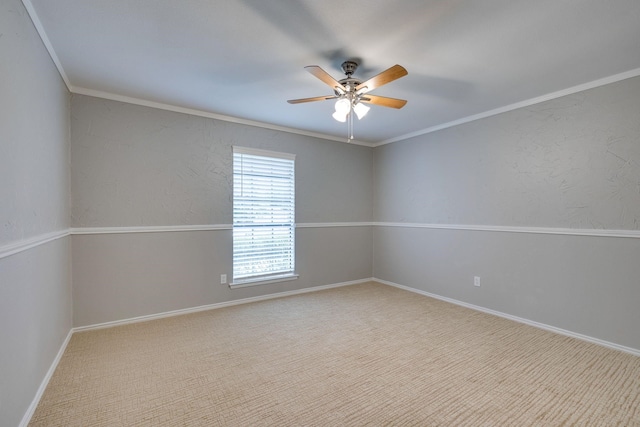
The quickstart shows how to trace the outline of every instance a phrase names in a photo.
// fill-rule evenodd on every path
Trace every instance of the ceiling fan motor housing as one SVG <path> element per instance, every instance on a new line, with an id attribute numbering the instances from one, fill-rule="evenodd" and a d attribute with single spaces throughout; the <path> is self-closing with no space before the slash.
<path id="1" fill-rule="evenodd" d="M 354 61 L 348 60 L 343 62 L 341 66 L 344 72 L 348 76 L 345 78 L 340 80 L 339 83 L 347 90 L 346 94 L 349 97 L 353 96 L 351 94 L 355 91 L 355 87 L 359 85 L 361 81 L 357 79 L 351 77 L 358 67 L 358 64 Z M 339 90 L 335 90 L 335 94 L 338 96 L 344 96 L 345 94 Z"/>
<path id="2" fill-rule="evenodd" d="M 339 81 L 339 82 L 343 87 L 347 89 L 347 93 L 355 92 L 355 87 L 359 85 L 361 81 L 357 79 L 348 77 Z M 335 94 L 338 95 L 344 95 L 344 93 L 338 90 L 334 90 Z"/>

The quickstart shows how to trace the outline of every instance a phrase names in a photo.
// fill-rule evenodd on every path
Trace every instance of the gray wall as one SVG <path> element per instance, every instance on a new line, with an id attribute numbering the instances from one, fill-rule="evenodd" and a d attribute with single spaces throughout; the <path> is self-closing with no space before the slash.
<path id="1" fill-rule="evenodd" d="M 640 239 L 570 235 L 571 229 L 640 230 L 640 79 L 638 77 L 377 148 L 374 154 L 374 218 L 386 224 L 374 230 L 374 277 L 633 348 L 640 349 L 640 310 L 634 308 L 640 300 Z M 552 228 L 564 234 L 559 235 L 460 230 L 456 225 L 514 227 L 521 231 L 531 231 L 531 227 Z M 434 224 L 452 229 L 414 228 L 399 227 L 403 223 Z M 481 288 L 473 287 L 473 276 L 481 276 Z"/>
<path id="2" fill-rule="evenodd" d="M 640 311 L 636 307 L 640 297 L 640 239 L 562 234 L 564 229 L 640 230 L 640 77 L 375 149 L 357 146 L 77 95 L 72 100 L 19 0 L 5 0 L 0 7 L 0 259 L 0 425 L 19 424 L 72 325 L 81 326 L 273 293 L 374 277 L 547 324 L 640 350 Z M 219 274 L 231 274 L 231 230 L 121 233 L 123 227 L 187 226 L 231 223 L 231 145 L 297 153 L 297 233 L 297 281 L 232 290 L 219 283 Z M 560 235 L 455 229 L 455 224 L 557 228 Z M 92 233 L 59 238 L 8 256 L 8 247 L 71 227 Z M 453 225 L 451 229 L 400 227 L 393 223 Z M 481 288 L 471 286 L 474 275 L 482 276 Z M 359 224 L 372 221 L 384 223 L 375 227 Z"/>
<path id="3" fill-rule="evenodd" d="M 65 237 L 10 255 L 9 248 L 16 248 L 22 243 L 53 232 L 68 230 L 69 224 L 69 95 L 20 0 L 5 0 L 0 3 L 0 141 L 0 426 L 14 426 L 19 424 L 71 328 L 71 290 L 69 237 Z"/>
<path id="4" fill-rule="evenodd" d="M 298 135 L 80 95 L 73 95 L 71 115 L 72 141 L 71 155 L 72 173 L 72 227 L 104 227 L 221 224 L 230 224 L 232 220 L 232 145 L 237 145 L 296 154 L 296 221 L 302 223 L 372 221 L 372 152 L 370 148 Z"/>
<path id="5" fill-rule="evenodd" d="M 369 278 L 372 270 L 372 227 L 356 224 L 372 221 L 372 183 L 373 153 L 371 148 L 335 142 L 79 95 L 73 95 L 71 111 L 71 150 L 72 226 L 82 230 L 109 227 L 108 234 L 73 235 L 74 326 L 82 326 L 272 293 Z M 231 229 L 151 233 L 116 233 L 124 227 L 179 226 L 220 224 L 229 226 L 232 222 L 232 144 L 296 154 L 296 223 L 357 223 L 350 226 L 313 228 L 301 227 L 296 230 L 296 247 L 298 280 L 233 290 L 220 283 L 220 274 L 231 274 Z"/>

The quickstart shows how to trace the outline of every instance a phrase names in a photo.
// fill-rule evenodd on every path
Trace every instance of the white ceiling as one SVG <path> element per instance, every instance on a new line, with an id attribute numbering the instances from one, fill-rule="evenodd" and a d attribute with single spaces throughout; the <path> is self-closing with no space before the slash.
<path id="1" fill-rule="evenodd" d="M 319 65 L 337 79 L 344 77 L 339 66 L 344 59 L 361 58 L 361 66 L 354 76 L 364 80 L 395 64 L 402 64 L 410 74 L 371 93 L 409 100 L 401 111 L 373 105 L 369 114 L 355 125 L 355 139 L 368 143 L 388 142 L 514 106 L 592 86 L 640 74 L 640 0 L 347 0 L 23 0 L 72 92 L 195 110 L 214 117 L 229 116 L 232 120 L 275 127 L 284 127 L 341 139 L 346 137 L 346 124 L 332 120 L 333 101 L 291 105 L 285 100 L 331 94 L 331 89 L 302 68 L 307 65 Z"/>

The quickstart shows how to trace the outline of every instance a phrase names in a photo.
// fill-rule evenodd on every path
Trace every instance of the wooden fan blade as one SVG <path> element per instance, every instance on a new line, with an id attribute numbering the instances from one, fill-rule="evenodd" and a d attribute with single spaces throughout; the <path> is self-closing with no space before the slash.
<path id="1" fill-rule="evenodd" d="M 399 109 L 403 107 L 407 102 L 406 100 L 385 97 L 367 94 L 360 99 L 361 102 L 393 108 Z"/>
<path id="2" fill-rule="evenodd" d="M 344 90 L 343 84 L 341 84 L 325 71 L 321 67 L 314 65 L 304 67 L 307 71 L 328 85 L 333 89 L 338 87 Z"/>
<path id="3" fill-rule="evenodd" d="M 338 97 L 336 96 L 320 96 L 318 97 L 306 98 L 300 99 L 288 100 L 287 102 L 291 104 L 305 103 L 308 102 L 321 101 L 325 100 L 334 99 Z"/>
<path id="4" fill-rule="evenodd" d="M 397 64 L 360 84 L 354 89 L 359 92 L 361 89 L 366 88 L 363 93 L 367 92 L 386 84 L 391 82 L 408 74 L 407 70 L 403 67 Z"/>

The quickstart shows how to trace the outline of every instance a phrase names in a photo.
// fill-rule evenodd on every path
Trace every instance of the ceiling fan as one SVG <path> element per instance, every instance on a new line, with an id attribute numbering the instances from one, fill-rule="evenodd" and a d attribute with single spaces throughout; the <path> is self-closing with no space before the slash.
<path id="1" fill-rule="evenodd" d="M 358 66 L 357 62 L 348 59 L 340 65 L 347 77 L 338 81 L 317 65 L 306 66 L 305 69 L 333 89 L 335 94 L 325 96 L 288 100 L 287 102 L 291 104 L 337 99 L 333 116 L 337 121 L 344 122 L 349 118 L 349 133 L 348 140 L 353 140 L 353 113 L 360 119 L 366 115 L 370 108 L 363 104 L 371 104 L 400 109 L 408 102 L 404 100 L 368 94 L 368 92 L 402 77 L 408 74 L 407 70 L 399 65 L 395 65 L 364 82 L 352 77 Z"/>

